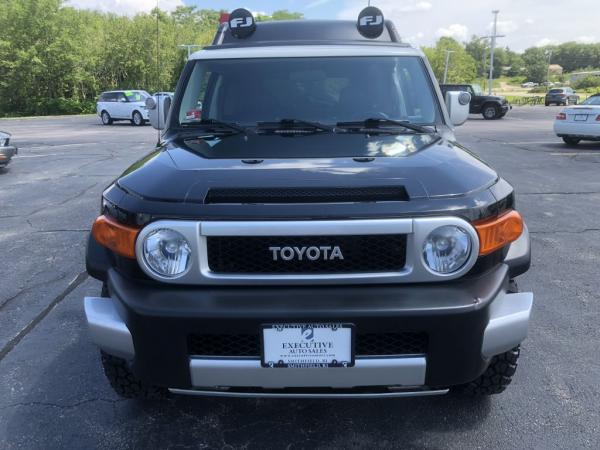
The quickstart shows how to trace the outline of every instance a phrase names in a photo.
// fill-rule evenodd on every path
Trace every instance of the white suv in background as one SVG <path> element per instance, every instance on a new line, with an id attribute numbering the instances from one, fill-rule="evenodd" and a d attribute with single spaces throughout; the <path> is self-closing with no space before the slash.
<path id="1" fill-rule="evenodd" d="M 140 126 L 145 124 L 148 120 L 148 112 L 144 101 L 151 96 L 146 91 L 138 90 L 124 90 L 122 91 L 110 91 L 102 93 L 97 103 L 97 113 L 104 125 L 111 125 L 114 121 L 123 120 L 129 120 L 134 125 Z"/>

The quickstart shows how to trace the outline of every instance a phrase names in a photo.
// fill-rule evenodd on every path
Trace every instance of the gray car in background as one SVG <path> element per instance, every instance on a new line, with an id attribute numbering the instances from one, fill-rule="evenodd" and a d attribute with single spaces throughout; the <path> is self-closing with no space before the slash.
<path id="1" fill-rule="evenodd" d="M 14 155 L 18 154 L 18 149 L 15 147 L 10 145 L 10 140 L 11 136 L 9 133 L 0 131 L 0 169 L 6 167 L 9 163 Z"/>
<path id="2" fill-rule="evenodd" d="M 545 106 L 548 106 L 552 104 L 568 106 L 578 104 L 580 97 L 572 88 L 568 87 L 563 87 L 559 88 L 554 88 L 549 90 L 545 97 Z"/>

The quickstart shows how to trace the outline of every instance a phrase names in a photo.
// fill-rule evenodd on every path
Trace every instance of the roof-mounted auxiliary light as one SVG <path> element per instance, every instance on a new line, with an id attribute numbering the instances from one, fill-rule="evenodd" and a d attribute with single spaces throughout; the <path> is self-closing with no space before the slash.
<path id="1" fill-rule="evenodd" d="M 229 15 L 228 24 L 231 33 L 235 38 L 242 39 L 248 38 L 250 36 L 256 31 L 256 22 L 251 12 L 245 9 L 241 8 L 235 10 Z"/>
<path id="2" fill-rule="evenodd" d="M 373 39 L 379 38 L 384 32 L 385 23 L 384 16 L 381 10 L 373 6 L 369 6 L 362 10 L 358 18 L 357 27 L 360 34 L 366 38 Z"/>

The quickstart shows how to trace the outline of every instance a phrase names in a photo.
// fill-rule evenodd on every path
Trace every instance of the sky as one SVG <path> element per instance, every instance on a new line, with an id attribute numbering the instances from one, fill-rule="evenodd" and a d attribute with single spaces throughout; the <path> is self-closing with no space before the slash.
<path id="1" fill-rule="evenodd" d="M 575 40 L 583 43 L 600 42 L 600 0 L 573 0 L 568 3 L 562 0 L 372 0 L 372 5 L 380 8 L 386 17 L 393 20 L 403 39 L 417 46 L 432 45 L 440 36 L 451 36 L 460 41 L 468 40 L 472 35 L 485 36 L 491 34 L 492 10 L 500 10 L 498 21 L 499 33 L 507 36 L 498 40 L 500 46 L 507 46 L 516 51 L 521 51 L 532 46 L 541 46 Z M 286 9 L 303 13 L 309 19 L 341 18 L 346 19 L 356 19 L 360 10 L 367 5 L 367 0 L 158 0 L 161 9 L 170 10 L 182 4 L 191 5 L 201 8 L 232 10 L 238 7 L 244 7 L 252 11 L 269 14 L 275 10 Z M 97 9 L 122 14 L 134 14 L 138 12 L 151 10 L 156 4 L 156 0 L 67 0 L 71 5 L 81 8 Z"/>

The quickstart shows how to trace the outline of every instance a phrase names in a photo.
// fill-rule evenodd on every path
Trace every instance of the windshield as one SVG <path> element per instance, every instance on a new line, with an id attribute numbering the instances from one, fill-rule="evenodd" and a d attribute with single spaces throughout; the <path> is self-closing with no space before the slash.
<path id="1" fill-rule="evenodd" d="M 175 112 L 180 124 L 185 125 L 200 121 L 213 120 L 251 126 L 264 122 L 278 122 L 285 119 L 310 121 L 334 125 L 340 122 L 355 121 L 375 117 L 422 124 L 432 124 L 438 121 L 439 113 L 429 78 L 419 57 L 341 57 L 273 58 L 222 60 L 201 60 L 196 62 L 184 92 L 179 111 Z"/>
<path id="2" fill-rule="evenodd" d="M 128 102 L 141 102 L 146 100 L 149 96 L 150 95 L 146 92 L 140 91 L 125 91 L 124 93 L 127 98 Z"/>
<path id="3" fill-rule="evenodd" d="M 582 103 L 585 105 L 596 105 L 600 106 L 600 96 L 594 96 L 589 98 Z"/>
<path id="4" fill-rule="evenodd" d="M 551 94 L 562 93 L 564 92 L 564 89 L 553 89 L 549 90 L 550 95 Z"/>
<path id="5" fill-rule="evenodd" d="M 483 92 L 481 86 L 477 84 L 473 84 L 472 87 L 474 94 L 478 96 L 482 96 L 483 94 Z"/>

